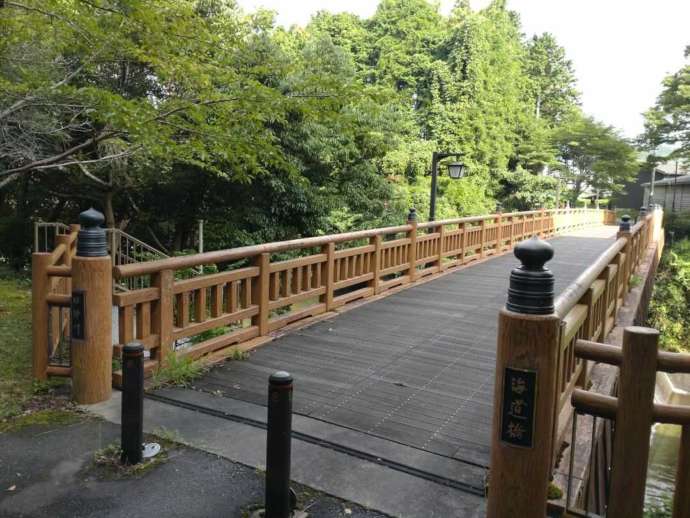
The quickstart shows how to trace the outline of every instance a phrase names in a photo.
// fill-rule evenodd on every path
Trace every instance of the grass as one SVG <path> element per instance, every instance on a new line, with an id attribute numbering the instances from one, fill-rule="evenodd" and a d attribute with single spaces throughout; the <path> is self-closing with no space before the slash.
<path id="1" fill-rule="evenodd" d="M 42 389 L 33 385 L 31 374 L 31 293 L 30 282 L 27 278 L 19 276 L 3 269 L 0 274 L 0 420 L 17 415 L 21 412 L 25 403 L 33 396 L 34 388 Z"/>
<path id="2" fill-rule="evenodd" d="M 166 364 L 155 372 L 152 381 L 152 387 L 156 388 L 169 385 L 186 387 L 190 386 L 192 382 L 202 376 L 208 369 L 206 365 L 200 361 L 194 361 L 190 356 L 182 356 L 175 354 L 171 354 L 166 360 Z"/>

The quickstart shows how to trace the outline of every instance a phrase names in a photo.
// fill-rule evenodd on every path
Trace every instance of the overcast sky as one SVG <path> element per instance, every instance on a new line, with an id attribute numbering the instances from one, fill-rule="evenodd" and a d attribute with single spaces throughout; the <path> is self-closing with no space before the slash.
<path id="1" fill-rule="evenodd" d="M 679 69 L 684 63 L 683 52 L 686 45 L 690 45 L 690 0 L 508 0 L 508 7 L 520 13 L 524 32 L 528 35 L 549 31 L 554 34 L 574 63 L 585 111 L 606 123 L 618 127 L 625 136 L 634 137 L 642 131 L 642 112 L 652 105 L 660 90 L 660 84 L 664 76 Z M 364 17 L 372 16 L 378 2 L 374 0 L 237 0 L 248 11 L 260 6 L 276 11 L 278 23 L 287 26 L 294 24 L 305 25 L 313 13 L 322 9 L 334 12 L 349 11 Z M 442 0 L 441 11 L 447 14 L 453 5 L 453 0 Z M 489 0 L 472 0 L 472 7 L 479 8 L 487 4 Z"/>

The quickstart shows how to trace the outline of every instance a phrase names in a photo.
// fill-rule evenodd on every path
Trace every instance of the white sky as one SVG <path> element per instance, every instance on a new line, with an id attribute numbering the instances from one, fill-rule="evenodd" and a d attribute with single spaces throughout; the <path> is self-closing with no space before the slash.
<path id="1" fill-rule="evenodd" d="M 528 36 L 547 31 L 554 34 L 574 64 L 582 97 L 584 110 L 598 119 L 620 129 L 625 136 L 634 137 L 642 131 L 642 113 L 654 103 L 664 76 L 679 69 L 684 63 L 683 52 L 686 45 L 690 45 L 690 0 L 508 0 L 509 8 L 520 13 L 523 29 Z M 238 0 L 239 4 L 248 11 L 260 6 L 276 11 L 278 23 L 287 26 L 294 24 L 305 25 L 315 11 L 324 10 L 334 12 L 349 11 L 364 17 L 372 16 L 378 4 L 378 0 Z M 441 11 L 448 13 L 453 5 L 453 0 L 441 0 Z M 472 0 L 473 7 L 480 8 L 487 4 L 489 0 Z"/>

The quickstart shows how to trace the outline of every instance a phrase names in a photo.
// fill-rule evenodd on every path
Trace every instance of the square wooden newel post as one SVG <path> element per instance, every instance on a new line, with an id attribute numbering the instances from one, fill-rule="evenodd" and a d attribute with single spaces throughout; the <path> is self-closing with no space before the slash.
<path id="1" fill-rule="evenodd" d="M 412 283 L 416 280 L 417 268 L 416 270 L 417 250 L 417 217 L 415 208 L 410 208 L 407 218 L 407 224 L 411 226 L 408 235 L 410 240 L 408 257 L 409 267 L 408 272 L 409 282 Z"/>
<path id="2" fill-rule="evenodd" d="M 491 455 L 488 490 L 488 518 L 522 517 L 542 518 L 546 515 L 547 492 L 552 466 L 552 446 L 556 397 L 556 380 L 559 328 L 560 320 L 554 311 L 554 276 L 544 265 L 554 256 L 552 246 L 536 236 L 517 245 L 513 253 L 523 263 L 511 272 L 507 305 L 500 313 L 498 334 Z"/>
<path id="3" fill-rule="evenodd" d="M 70 316 L 71 330 L 72 392 L 74 401 L 81 404 L 91 404 L 107 400 L 111 397 L 112 374 L 112 263 L 107 251 L 105 229 L 101 226 L 105 220 L 103 214 L 93 209 L 80 213 L 81 229 L 78 234 L 77 253 L 72 262 L 72 295 Z"/>

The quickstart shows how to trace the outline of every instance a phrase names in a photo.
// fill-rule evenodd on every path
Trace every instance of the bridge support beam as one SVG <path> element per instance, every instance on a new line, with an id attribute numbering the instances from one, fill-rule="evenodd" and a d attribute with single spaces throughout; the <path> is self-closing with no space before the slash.
<path id="1" fill-rule="evenodd" d="M 548 484 L 551 477 L 554 421 L 555 417 L 557 364 L 560 326 L 560 320 L 554 312 L 553 297 L 553 274 L 543 265 L 553 257 L 553 250 L 549 244 L 535 237 L 516 246 L 515 254 L 523 264 L 512 272 L 507 306 L 500 313 L 499 318 L 491 457 L 487 516 L 491 518 L 526 517 L 543 518 L 546 514 Z"/>

